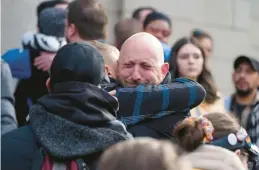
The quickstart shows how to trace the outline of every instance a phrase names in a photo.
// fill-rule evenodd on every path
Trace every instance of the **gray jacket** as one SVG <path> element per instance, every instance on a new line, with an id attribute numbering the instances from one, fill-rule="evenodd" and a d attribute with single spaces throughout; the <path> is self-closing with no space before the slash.
<path id="1" fill-rule="evenodd" d="M 15 111 L 14 106 L 14 95 L 13 97 L 14 90 L 12 77 L 10 69 L 8 64 L 1 60 L 1 135 L 2 135 L 16 128 L 17 128 L 17 124 Z"/>

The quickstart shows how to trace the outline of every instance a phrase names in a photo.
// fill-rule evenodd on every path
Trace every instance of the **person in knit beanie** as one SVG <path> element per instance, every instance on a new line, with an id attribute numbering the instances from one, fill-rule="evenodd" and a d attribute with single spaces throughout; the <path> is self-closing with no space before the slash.
<path id="1" fill-rule="evenodd" d="M 48 71 L 51 65 L 53 59 L 56 53 L 60 48 L 66 44 L 64 34 L 67 10 L 61 8 L 51 7 L 52 8 L 47 8 L 41 11 L 38 20 L 38 32 L 27 32 L 22 39 L 22 43 L 24 50 L 29 50 L 30 66 L 31 76 L 27 79 L 20 81 L 15 92 L 16 102 L 15 106 L 17 114 L 17 119 L 20 126 L 24 125 L 26 122 L 26 118 L 28 114 L 29 107 L 34 104 L 35 104 L 37 100 L 48 92 L 45 83 L 49 76 Z"/>
<path id="2" fill-rule="evenodd" d="M 57 37 L 64 37 L 65 25 L 66 12 L 64 9 L 58 8 L 47 8 L 40 13 L 39 20 L 39 32 L 46 35 Z"/>
<path id="3" fill-rule="evenodd" d="M 60 8 L 66 9 L 69 3 L 69 0 L 47 0 L 49 1 L 45 1 L 41 3 L 37 6 L 36 13 L 38 19 L 39 17 L 41 12 L 47 8 L 53 8 L 51 7 Z"/>
<path id="4" fill-rule="evenodd" d="M 66 44 L 65 37 L 64 39 L 65 25 L 66 15 L 67 13 L 65 9 L 57 8 L 52 7 L 54 8 L 48 8 L 44 10 L 40 13 L 39 20 L 38 28 L 39 32 L 37 33 L 27 32 L 23 37 L 22 43 L 25 48 L 34 48 L 32 49 L 48 52 L 57 52 L 62 46 Z"/>

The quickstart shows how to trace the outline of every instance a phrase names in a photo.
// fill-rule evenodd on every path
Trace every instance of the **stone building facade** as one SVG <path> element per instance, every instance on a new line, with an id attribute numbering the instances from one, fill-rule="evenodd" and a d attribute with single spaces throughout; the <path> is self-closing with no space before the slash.
<path id="1" fill-rule="evenodd" d="M 190 31 L 195 28 L 202 28 L 211 34 L 214 39 L 215 49 L 214 53 L 209 62 L 217 84 L 223 94 L 228 95 L 233 91 L 233 86 L 231 80 L 231 75 L 233 70 L 232 63 L 236 56 L 240 54 L 247 54 L 259 59 L 259 0 L 100 0 L 106 7 L 110 18 L 108 27 L 109 33 L 108 42 L 113 44 L 113 28 L 115 23 L 122 17 L 130 17 L 133 10 L 138 7 L 143 6 L 151 6 L 165 13 L 171 17 L 173 25 L 173 33 L 170 40 L 170 46 L 180 37 L 190 35 Z M 43 0 L 1 0 L 1 55 L 7 49 L 20 46 L 20 39 L 23 33 L 29 30 L 35 30 L 36 26 L 36 5 Z"/>

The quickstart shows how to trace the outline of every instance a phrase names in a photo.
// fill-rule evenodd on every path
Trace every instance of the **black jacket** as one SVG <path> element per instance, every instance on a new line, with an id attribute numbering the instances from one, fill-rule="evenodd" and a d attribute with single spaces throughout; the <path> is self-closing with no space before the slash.
<path id="1" fill-rule="evenodd" d="M 79 158 L 86 159 L 85 161 L 91 164 L 97 160 L 100 153 L 108 147 L 122 140 L 130 139 L 131 135 L 126 130 L 123 124 L 116 120 L 116 112 L 118 108 L 118 104 L 117 100 L 106 92 L 93 85 L 76 82 L 59 83 L 53 87 L 53 92 L 41 98 L 38 103 L 31 108 L 30 113 L 30 125 L 24 127 L 3 135 L 2 140 L 2 169 L 10 170 L 20 169 L 27 170 L 34 168 L 40 169 L 44 158 L 44 152 L 51 156 L 54 161 L 73 160 Z"/>
<path id="2" fill-rule="evenodd" d="M 171 82 L 170 75 L 169 73 L 164 80 L 160 85 L 140 85 L 135 88 L 122 88 L 117 84 L 116 88 L 117 92 L 116 96 L 119 100 L 120 108 L 118 114 L 118 119 L 120 120 L 127 126 L 127 130 L 132 133 L 133 137 L 145 136 L 160 139 L 166 138 L 167 139 L 172 137 L 172 131 L 176 123 L 181 120 L 189 116 L 189 110 L 199 105 L 203 100 L 206 94 L 205 90 L 200 84 L 195 81 L 189 79 L 183 78 L 178 78 Z M 102 86 L 104 89 L 113 90 L 115 85 L 110 83 Z"/>
<path id="3" fill-rule="evenodd" d="M 26 123 L 26 117 L 28 116 L 29 108 L 28 102 L 29 100 L 32 104 L 36 104 L 38 99 L 48 93 L 47 87 L 46 86 L 46 82 L 49 77 L 49 76 L 48 72 L 45 72 L 38 69 L 34 66 L 34 60 L 40 55 L 40 51 L 32 48 L 29 49 L 30 54 L 30 58 L 31 76 L 29 79 L 20 80 L 17 86 L 15 93 L 15 100 L 16 98 L 15 107 L 16 113 L 19 126 L 25 125 Z"/>

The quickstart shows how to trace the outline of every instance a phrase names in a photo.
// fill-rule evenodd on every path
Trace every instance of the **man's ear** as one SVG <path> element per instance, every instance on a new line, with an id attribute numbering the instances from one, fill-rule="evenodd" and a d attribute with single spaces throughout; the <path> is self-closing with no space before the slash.
<path id="1" fill-rule="evenodd" d="M 75 28 L 75 24 L 71 23 L 68 23 L 68 29 L 67 27 L 68 31 L 67 29 L 68 32 L 67 32 L 70 38 L 71 37 L 75 37 L 78 33 L 78 31 L 76 27 Z"/>
<path id="2" fill-rule="evenodd" d="M 105 72 L 108 76 L 111 76 L 112 72 L 111 74 L 111 70 L 109 66 L 107 65 L 104 66 Z"/>
<path id="3" fill-rule="evenodd" d="M 236 155 L 239 156 L 241 155 L 241 150 L 239 149 L 238 148 L 235 152 Z"/>
<path id="4" fill-rule="evenodd" d="M 49 77 L 46 82 L 46 86 L 48 90 L 48 92 L 51 92 L 51 88 L 50 79 Z"/>
<path id="5" fill-rule="evenodd" d="M 163 75 L 165 78 L 167 74 L 168 74 L 169 70 L 169 64 L 167 63 L 165 63 L 163 64 L 161 69 L 163 70 L 161 70 Z"/>
<path id="6" fill-rule="evenodd" d="M 235 154 L 238 156 L 242 155 L 241 154 L 241 150 L 240 149 L 236 149 L 238 150 L 235 150 Z"/>

